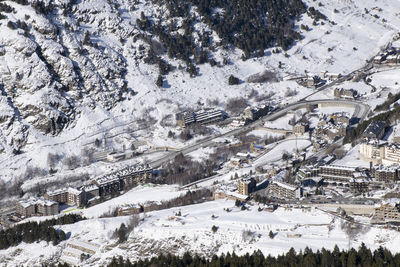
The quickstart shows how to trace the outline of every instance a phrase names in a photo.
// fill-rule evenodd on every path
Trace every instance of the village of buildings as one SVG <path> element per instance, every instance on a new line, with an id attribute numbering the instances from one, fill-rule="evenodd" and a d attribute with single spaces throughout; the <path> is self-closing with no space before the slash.
<path id="1" fill-rule="evenodd" d="M 294 208 L 325 208 L 336 216 L 342 216 L 344 211 L 351 215 L 368 217 L 371 224 L 388 226 L 396 230 L 400 223 L 400 135 L 397 135 L 397 126 L 384 121 L 372 121 L 365 130 L 352 152 L 358 160 L 353 164 L 343 164 L 349 151 L 344 151 L 342 142 L 348 131 L 366 118 L 369 108 L 359 100 L 363 96 L 356 89 L 343 89 L 339 84 L 331 87 L 329 99 L 322 101 L 304 101 L 290 108 L 286 104 L 269 101 L 243 109 L 239 116 L 233 116 L 220 109 L 210 109 L 183 111 L 175 114 L 176 129 L 191 131 L 192 127 L 200 126 L 216 126 L 225 129 L 221 136 L 207 137 L 212 143 L 211 148 L 224 147 L 228 149 L 237 146 L 246 147 L 231 157 L 219 167 L 215 174 L 200 181 L 181 186 L 181 189 L 190 190 L 206 187 L 212 191 L 212 199 L 232 199 L 244 207 L 248 204 L 258 205 L 261 210 L 272 212 L 279 206 Z M 109 200 L 122 194 L 137 186 L 152 183 L 159 183 L 159 174 L 165 165 L 152 162 L 132 165 L 97 177 L 91 177 L 79 186 L 67 186 L 59 188 L 46 188 L 45 193 L 19 200 L 14 209 L 5 216 L 1 216 L 1 224 L 6 227 L 31 216 L 56 216 L 61 213 L 76 212 Z M 119 151 L 98 152 L 97 160 L 112 164 L 138 157 L 144 154 L 160 151 L 178 154 L 184 150 L 171 147 L 154 147 L 149 141 L 143 140 L 139 141 L 135 140 L 129 150 Z M 304 77 L 296 78 L 298 83 L 317 91 L 339 79 L 349 79 L 342 74 L 324 72 L 317 74 L 308 74 Z M 132 205 L 121 204 L 117 209 L 117 216 L 137 214 L 157 210 L 158 203 L 151 202 Z M 399 63 L 397 50 L 390 49 L 373 59 L 374 67 L 393 66 Z M 265 136 L 274 136 L 273 142 L 268 142 L 263 138 L 252 135 L 253 132 L 263 132 Z M 237 138 L 239 133 L 249 137 L 247 141 Z M 205 179 L 213 182 L 202 186 Z M 218 179 L 229 174 L 230 179 Z M 226 135 L 230 132 L 236 132 L 232 136 Z M 282 145 L 286 149 L 276 150 Z M 267 118 L 276 115 L 272 120 Z"/>
<path id="2" fill-rule="evenodd" d="M 279 205 L 290 206 L 314 206 L 329 205 L 340 210 L 348 208 L 352 210 L 359 205 L 368 207 L 359 209 L 366 212 L 357 215 L 369 216 L 372 222 L 380 224 L 393 224 L 400 223 L 400 212 L 398 200 L 381 200 L 370 198 L 375 192 L 396 188 L 400 177 L 400 136 L 395 136 L 391 142 L 382 140 L 390 126 L 386 122 L 375 121 L 370 124 L 363 134 L 358 153 L 358 157 L 370 166 L 348 166 L 335 163 L 337 156 L 333 151 L 343 139 L 350 127 L 354 127 L 357 114 L 346 111 L 320 112 L 326 104 L 305 104 L 300 110 L 288 110 L 282 117 L 290 118 L 285 129 L 275 127 L 268 121 L 263 121 L 264 117 L 280 108 L 269 103 L 255 107 L 247 107 L 239 117 L 231 118 L 222 110 L 214 110 L 182 112 L 176 115 L 176 126 L 182 129 L 189 129 L 194 125 L 219 124 L 232 129 L 239 129 L 259 120 L 264 122 L 249 130 L 264 131 L 281 135 L 280 140 L 271 144 L 263 144 L 261 140 L 250 142 L 247 150 L 239 152 L 223 165 L 223 170 L 228 170 L 234 173 L 229 181 L 217 182 L 212 187 L 214 199 L 233 199 L 244 203 L 254 200 L 255 195 L 262 196 L 269 200 L 264 209 L 272 211 Z M 95 205 L 118 195 L 138 185 L 157 181 L 157 172 L 163 167 L 154 168 L 148 164 L 138 164 L 98 177 L 93 177 L 79 187 L 69 187 L 47 190 L 43 195 L 20 200 L 13 213 L 3 220 L 4 225 L 32 216 L 47 216 L 56 215 L 68 209 L 77 210 Z M 138 155 L 144 151 L 153 149 L 148 142 L 136 143 L 137 150 L 109 153 L 103 160 L 115 162 Z M 275 162 L 259 163 L 277 144 L 289 141 L 295 142 L 296 149 L 290 152 L 281 153 Z M 334 88 L 332 98 L 339 100 L 354 100 L 357 96 L 357 91 Z M 145 205 L 121 206 L 118 210 L 118 215 L 134 214 L 152 210 Z M 234 138 L 215 138 L 215 146 L 230 146 L 241 142 Z M 297 143 L 306 139 L 308 143 L 307 147 L 298 148 Z M 243 169 L 250 169 L 253 165 L 253 170 L 246 174 L 236 175 Z M 193 183 L 188 189 L 195 190 L 197 184 Z"/>

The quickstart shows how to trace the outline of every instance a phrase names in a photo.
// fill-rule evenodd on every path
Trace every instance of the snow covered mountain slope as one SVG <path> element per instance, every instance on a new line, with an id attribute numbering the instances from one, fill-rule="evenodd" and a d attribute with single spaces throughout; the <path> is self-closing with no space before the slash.
<path id="1" fill-rule="evenodd" d="M 277 102 L 290 102 L 309 94 L 311 90 L 300 86 L 294 82 L 281 79 L 291 75 L 300 76 L 306 72 L 317 73 L 324 71 L 346 73 L 362 66 L 384 46 L 388 44 L 399 30 L 400 20 L 398 13 L 400 2 L 393 0 L 379 2 L 371 0 L 361 1 L 304 1 L 307 7 L 314 7 L 326 16 L 326 20 L 315 21 L 310 14 L 304 13 L 295 24 L 295 28 L 304 38 L 293 43 L 286 52 L 276 53 L 276 47 L 265 49 L 264 56 L 242 60 L 243 51 L 232 46 L 213 45 L 209 50 L 209 58 L 213 58 L 217 64 L 195 64 L 197 75 L 191 78 L 185 61 L 177 58 L 169 58 L 156 34 L 152 36 L 137 23 L 145 17 L 155 23 L 158 18 L 164 18 L 167 8 L 161 4 L 154 4 L 149 1 L 118 1 L 88 0 L 76 1 L 59 0 L 55 1 L 1 1 L 13 10 L 0 11 L 5 18 L 0 20 L 0 150 L 0 165 L 4 171 L 1 175 L 4 180 L 10 180 L 24 172 L 27 166 L 47 168 L 46 159 L 48 153 L 60 153 L 64 155 L 79 154 L 79 150 L 96 139 L 108 134 L 114 134 L 140 128 L 139 119 L 152 121 L 150 130 L 134 133 L 140 135 L 152 134 L 149 138 L 156 143 L 166 139 L 169 127 L 159 125 L 167 118 L 186 107 L 195 109 L 210 106 L 224 107 L 229 99 L 236 97 L 248 98 L 250 103 L 256 102 L 256 98 L 249 98 L 255 92 L 260 96 L 276 93 L 273 97 Z M 162 75 L 163 81 L 162 88 L 155 85 L 160 72 L 160 64 L 150 64 L 148 58 L 149 47 L 157 47 L 161 51 L 156 57 L 171 65 L 171 71 Z M 280 82 L 266 83 L 253 83 L 243 82 L 251 75 L 262 72 L 267 69 L 276 72 Z M 216 45 L 222 38 L 203 21 L 195 21 L 193 37 L 194 41 L 204 31 L 210 32 L 211 43 Z M 233 74 L 243 81 L 238 85 L 228 86 L 228 77 Z M 285 97 L 286 88 L 294 89 L 299 93 L 291 97 Z M 176 17 L 172 19 L 178 26 L 183 24 L 182 18 Z M 191 14 L 198 16 L 196 7 L 192 7 Z M 164 26 L 172 21 L 163 21 Z"/>

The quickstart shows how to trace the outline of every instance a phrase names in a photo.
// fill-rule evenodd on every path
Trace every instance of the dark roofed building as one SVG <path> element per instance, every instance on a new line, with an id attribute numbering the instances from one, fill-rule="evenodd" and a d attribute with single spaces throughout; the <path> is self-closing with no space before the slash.
<path id="1" fill-rule="evenodd" d="M 386 123 L 382 121 L 374 121 L 372 122 L 371 122 L 364 132 L 363 135 L 364 138 L 372 138 L 381 139 L 383 136 L 385 132 Z"/>

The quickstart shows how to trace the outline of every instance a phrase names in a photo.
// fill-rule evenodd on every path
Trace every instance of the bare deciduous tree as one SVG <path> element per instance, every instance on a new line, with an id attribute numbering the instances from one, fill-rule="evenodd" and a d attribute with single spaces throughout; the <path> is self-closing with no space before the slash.
<path id="1" fill-rule="evenodd" d="M 56 165 L 60 159 L 60 155 L 54 153 L 53 155 L 53 153 L 49 153 L 47 157 L 47 164 L 50 169 L 54 169 Z"/>
<path id="2" fill-rule="evenodd" d="M 233 115 L 237 115 L 239 114 L 249 105 L 247 100 L 246 99 L 242 97 L 243 98 L 232 98 L 228 100 L 226 106 L 226 110 Z"/>
<path id="3" fill-rule="evenodd" d="M 63 164 L 67 166 L 70 170 L 75 169 L 80 166 L 81 162 L 81 159 L 76 155 L 72 155 L 68 157 L 65 157 L 63 160 Z"/>

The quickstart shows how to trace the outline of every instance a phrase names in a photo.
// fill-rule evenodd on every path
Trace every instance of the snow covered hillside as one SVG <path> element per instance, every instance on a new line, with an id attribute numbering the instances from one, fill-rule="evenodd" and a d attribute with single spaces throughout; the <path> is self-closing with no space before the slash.
<path id="1" fill-rule="evenodd" d="M 85 220 L 74 224 L 61 226 L 62 230 L 71 235 L 69 240 L 55 246 L 46 243 L 22 244 L 0 252 L 0 259 L 12 265 L 27 264 L 31 266 L 43 263 L 57 262 L 59 257 L 67 242 L 88 241 L 99 246 L 98 251 L 86 261 L 77 263 L 86 266 L 100 266 L 109 262 L 113 256 L 124 255 L 132 260 L 154 256 L 160 253 L 174 253 L 180 255 L 187 251 L 210 257 L 214 253 L 220 254 L 230 252 L 240 255 L 260 249 L 266 255 L 277 256 L 288 251 L 292 247 L 298 250 L 308 247 L 314 250 L 323 248 L 332 249 L 336 244 L 341 249 L 358 248 L 363 241 L 370 249 L 376 249 L 381 245 L 386 247 L 393 252 L 398 252 L 396 245 L 400 240 L 400 235 L 396 231 L 364 225 L 359 226 L 358 230 L 349 231 L 345 221 L 320 210 L 296 209 L 279 208 L 273 213 L 258 210 L 259 205 L 249 206 L 247 210 L 242 210 L 234 205 L 234 200 L 220 200 L 148 213 L 144 216 L 144 220 L 130 234 L 127 241 L 118 246 L 117 239 L 112 237 L 112 233 L 123 223 L 128 224 L 129 216 L 121 217 Z M 269 236 L 270 230 L 274 235 L 273 239 Z M 212 230 L 215 225 L 216 230 Z"/>
<path id="2" fill-rule="evenodd" d="M 400 19 L 395 11 L 400 9 L 398 1 L 321 1 L 320 5 L 313 1 L 304 1 L 308 7 L 314 7 L 328 18 L 316 22 L 305 12 L 294 25 L 304 38 L 297 42 L 284 53 L 275 53 L 275 48 L 266 49 L 263 57 L 242 60 L 242 50 L 231 47 L 215 47 L 211 55 L 218 65 L 203 64 L 197 65 L 197 76 L 191 78 L 185 69 L 183 60 L 169 58 L 167 54 L 161 54 L 160 58 L 173 66 L 172 71 L 163 76 L 164 82 L 161 88 L 155 84 L 159 71 L 157 66 L 145 63 L 149 43 L 138 37 L 144 31 L 136 24 L 142 13 L 150 20 L 154 20 L 164 9 L 159 5 L 153 5 L 148 1 L 137 2 L 127 1 L 59 1 L 48 3 L 35 1 L 33 5 L 23 5 L 24 1 L 3 1 L 12 8 L 12 12 L 1 12 L 6 17 L 0 20 L 0 66 L 2 95 L 0 99 L 1 120 L 0 129 L 0 164 L 5 171 L 0 175 L 7 181 L 23 173 L 28 165 L 47 169 L 46 158 L 49 152 L 59 153 L 63 156 L 80 153 L 79 148 L 83 149 L 98 139 L 109 135 L 130 138 L 153 133 L 148 138 L 155 143 L 165 140 L 169 127 L 164 125 L 174 113 L 187 107 L 194 109 L 210 106 L 224 107 L 230 98 L 254 96 L 248 99 L 251 103 L 273 93 L 276 101 L 292 102 L 311 92 L 292 81 L 283 80 L 270 83 L 253 83 L 243 82 L 238 85 L 228 86 L 228 78 L 232 73 L 244 82 L 251 75 L 268 70 L 275 71 L 280 79 L 293 75 L 300 76 L 306 72 L 317 73 L 326 70 L 331 72 L 346 73 L 362 66 L 384 46 L 388 44 L 400 27 Z M 202 23 L 196 23 L 194 32 L 211 31 L 211 40 L 218 41 L 218 35 Z M 142 127 L 138 124 L 139 119 L 150 121 L 148 130 L 131 134 Z M 298 95 L 285 97 L 286 88 L 297 90 Z M 121 146 L 116 140 L 112 140 L 110 147 Z M 228 64 L 222 64 L 225 58 Z"/>

